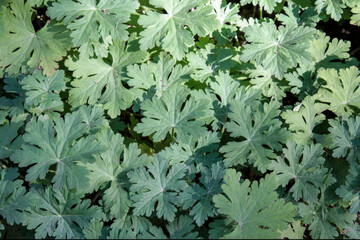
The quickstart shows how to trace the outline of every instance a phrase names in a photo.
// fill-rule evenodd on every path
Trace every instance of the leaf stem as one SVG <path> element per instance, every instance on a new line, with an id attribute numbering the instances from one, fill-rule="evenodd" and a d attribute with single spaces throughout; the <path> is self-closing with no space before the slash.
<path id="1" fill-rule="evenodd" d="M 93 205 L 93 204 L 99 197 L 103 192 L 103 190 L 99 190 L 92 200 L 91 201 L 91 205 Z"/>

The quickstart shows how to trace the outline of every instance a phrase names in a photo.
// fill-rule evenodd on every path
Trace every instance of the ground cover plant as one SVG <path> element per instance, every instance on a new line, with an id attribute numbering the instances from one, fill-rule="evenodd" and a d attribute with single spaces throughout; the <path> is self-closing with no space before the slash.
<path id="1" fill-rule="evenodd" d="M 359 48 L 360 2 L 356 0 L 141 0 L 0 0 L 0 172 L 0 238 L 77 238 L 98 239 L 141 238 L 152 239 L 173 238 L 177 239 L 218 238 L 360 239 L 360 95 Z"/>

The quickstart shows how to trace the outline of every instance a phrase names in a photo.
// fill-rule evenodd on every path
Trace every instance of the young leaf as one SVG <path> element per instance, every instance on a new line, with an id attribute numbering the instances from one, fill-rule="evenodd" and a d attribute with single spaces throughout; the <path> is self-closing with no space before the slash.
<path id="1" fill-rule="evenodd" d="M 182 164 L 174 164 L 168 171 L 169 165 L 167 160 L 156 156 L 147 171 L 143 166 L 128 173 L 128 176 L 132 184 L 130 190 L 133 194 L 131 198 L 134 208 L 133 214 L 137 216 L 142 215 L 150 216 L 154 212 L 156 204 L 156 215 L 160 218 L 162 217 L 171 222 L 173 221 L 177 210 L 176 206 L 181 205 L 182 201 L 178 194 L 189 186 L 187 184 L 182 178 L 184 177 L 186 170 L 186 165 Z"/>
<path id="2" fill-rule="evenodd" d="M 259 182 L 253 181 L 250 189 L 250 183 L 248 179 L 241 183 L 239 182 L 242 174 L 233 169 L 229 169 L 226 173 L 222 187 L 224 194 L 215 195 L 213 199 L 215 206 L 218 210 L 218 213 L 222 214 L 228 217 L 232 220 L 233 229 L 231 233 L 223 236 L 223 238 L 241 239 L 248 238 L 279 238 L 281 234 L 277 231 L 287 229 L 287 223 L 290 223 L 295 215 L 295 207 L 290 203 L 285 203 L 284 199 L 278 198 L 278 194 L 275 191 L 278 187 L 276 175 L 272 174 L 268 174 Z"/>

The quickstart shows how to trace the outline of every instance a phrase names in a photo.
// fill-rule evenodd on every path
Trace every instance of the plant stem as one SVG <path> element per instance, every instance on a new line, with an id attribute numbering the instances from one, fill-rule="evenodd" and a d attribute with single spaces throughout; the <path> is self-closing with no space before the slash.
<path id="1" fill-rule="evenodd" d="M 263 9 L 264 8 L 260 7 L 260 20 L 264 19 L 263 18 Z"/>

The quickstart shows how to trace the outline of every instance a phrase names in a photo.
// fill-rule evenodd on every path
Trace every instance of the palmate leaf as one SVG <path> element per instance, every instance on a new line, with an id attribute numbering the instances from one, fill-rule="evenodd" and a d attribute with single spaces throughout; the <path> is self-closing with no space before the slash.
<path id="1" fill-rule="evenodd" d="M 158 156 L 155 156 L 153 161 L 147 170 L 143 167 L 138 168 L 128 173 L 128 176 L 132 184 L 130 190 L 133 194 L 130 199 L 134 202 L 133 207 L 134 207 L 133 214 L 137 216 L 141 215 L 150 216 L 155 210 L 155 204 L 156 206 L 156 214 L 158 218 L 164 217 L 163 218 L 171 222 L 173 221 L 177 210 L 176 206 L 181 205 L 182 201 L 178 194 L 186 188 L 188 187 L 187 183 L 182 179 L 186 172 L 186 164 L 173 164 L 170 170 L 168 170 L 169 166 L 168 161 Z"/>
<path id="2" fill-rule="evenodd" d="M 280 234 L 277 230 L 285 230 L 295 215 L 295 207 L 290 203 L 285 203 L 284 199 L 279 198 L 275 190 L 279 187 L 275 174 L 268 174 L 259 182 L 253 181 L 250 188 L 249 180 L 239 183 L 242 174 L 233 169 L 228 169 L 224 178 L 224 183 L 222 187 L 224 194 L 214 195 L 213 200 L 219 213 L 228 217 L 232 220 L 231 224 L 233 228 L 232 232 L 221 237 L 222 238 L 238 239 L 273 238 L 279 238 Z"/>
<path id="3" fill-rule="evenodd" d="M 34 197 L 31 193 L 27 192 L 27 189 L 23 185 L 23 181 L 18 179 L 19 175 L 17 168 L 12 168 L 6 169 L 0 168 L 0 219 L 4 218 L 8 224 L 13 225 L 14 223 L 19 224 L 23 222 L 24 218 L 24 210 L 36 201 Z"/>
<path id="4" fill-rule="evenodd" d="M 220 185 L 225 174 L 225 170 L 223 166 L 219 163 L 211 165 L 211 169 L 207 167 L 202 167 L 201 172 L 200 183 L 192 186 L 186 189 L 181 195 L 181 196 L 184 201 L 184 209 L 191 208 L 190 213 L 190 217 L 192 215 L 198 226 L 202 226 L 207 219 L 215 215 L 215 209 L 213 205 L 212 200 L 213 196 L 222 192 Z"/>
<path id="5" fill-rule="evenodd" d="M 166 52 L 161 52 L 158 57 L 157 62 L 151 62 L 143 63 L 139 65 L 134 64 L 127 67 L 127 74 L 129 79 L 127 82 L 128 85 L 132 87 L 131 90 L 135 97 L 137 97 L 139 101 L 143 101 L 143 99 L 150 99 L 155 95 L 158 97 L 160 97 L 174 85 L 179 84 L 186 81 L 190 79 L 191 68 L 187 66 L 181 66 L 180 64 L 176 64 L 176 60 L 171 58 L 170 55 L 165 53 Z"/>
<path id="6" fill-rule="evenodd" d="M 307 27 L 299 27 L 295 25 L 290 25 L 285 27 L 281 26 L 277 29 L 275 24 L 272 22 L 264 22 L 259 26 L 248 27 L 244 29 L 246 40 L 252 44 L 246 44 L 240 58 L 245 61 L 253 61 L 262 66 L 277 78 L 282 79 L 288 69 L 295 67 L 299 64 L 304 64 L 311 61 L 311 54 L 306 50 L 310 47 L 309 42 L 313 37 L 315 33 L 315 29 Z"/>
<path id="7" fill-rule="evenodd" d="M 55 175 L 52 179 L 55 189 L 60 189 L 67 184 L 69 188 L 85 189 L 88 186 L 87 169 L 78 165 L 77 162 L 82 161 L 94 161 L 94 155 L 103 151 L 104 147 L 94 140 L 96 136 L 92 135 L 84 137 L 90 126 L 84 122 L 80 111 L 65 115 L 64 119 L 57 117 L 52 121 L 44 117 L 32 120 L 26 126 L 26 133 L 23 137 L 25 143 L 11 156 L 11 160 L 19 164 L 20 167 L 26 167 L 30 166 L 27 171 L 26 180 L 32 181 L 45 178 L 51 166 L 56 165 L 56 170 Z"/>
<path id="8" fill-rule="evenodd" d="M 139 7 L 139 2 L 136 0 L 123 0 L 119 1 L 113 0 L 81 0 L 77 1 L 65 0 L 54 2 L 50 8 L 49 6 L 47 13 L 52 19 L 63 20 L 63 22 L 71 32 L 72 42 L 75 47 L 80 47 L 79 51 L 86 56 L 91 56 L 95 53 L 98 57 L 107 57 L 107 46 L 114 38 L 122 41 L 126 41 L 129 35 L 127 31 L 128 25 L 124 24 L 130 19 L 130 15 Z"/>
<path id="9" fill-rule="evenodd" d="M 224 166 L 235 166 L 239 164 L 243 164 L 248 161 L 256 167 L 262 172 L 264 172 L 268 169 L 270 162 L 269 160 L 277 157 L 273 150 L 281 150 L 281 145 L 280 143 L 284 141 L 286 134 L 286 130 L 281 128 L 281 122 L 276 118 L 279 114 L 279 103 L 273 100 L 270 103 L 262 105 L 255 109 L 245 105 L 244 103 L 233 102 L 230 107 L 231 113 L 228 114 L 230 122 L 226 123 L 226 129 L 230 132 L 232 137 L 243 137 L 235 142 L 233 141 L 229 142 L 224 146 L 220 148 L 220 152 L 225 154 Z"/>
<path id="10" fill-rule="evenodd" d="M 289 130 L 295 133 L 293 135 L 293 140 L 300 144 L 305 145 L 310 143 L 314 135 L 313 131 L 316 126 L 320 124 L 325 120 L 325 116 L 321 113 L 327 108 L 326 104 L 319 103 L 315 103 L 315 102 L 311 97 L 306 97 L 301 103 L 300 110 L 288 110 L 282 113 L 281 116 L 289 125 Z"/>
<path id="11" fill-rule="evenodd" d="M 6 26 L 4 33 L 0 35 L 0 67 L 5 69 L 5 71 L 11 75 L 16 74 L 20 72 L 25 73 L 30 72 L 39 67 L 44 70 L 44 75 L 49 76 L 53 75 L 58 67 L 58 63 L 66 53 L 70 45 L 68 32 L 64 26 L 53 22 L 47 23 L 43 28 L 36 32 L 31 22 L 32 10 L 29 2 L 24 3 L 24 0 L 13 0 L 9 8 L 2 9 L 3 13 L 0 19 Z"/>
<path id="12" fill-rule="evenodd" d="M 335 21 L 339 21 L 343 12 L 343 8 L 345 8 L 346 7 L 342 0 L 316 0 L 315 5 L 316 5 L 316 9 L 319 14 L 323 11 L 325 10 L 327 14 L 331 16 L 331 18 L 335 20 Z"/>
<path id="13" fill-rule="evenodd" d="M 259 5 L 260 7 L 265 9 L 268 13 L 272 13 L 274 10 L 277 4 L 281 2 L 281 0 L 241 0 L 240 4 L 241 3 L 243 5 L 248 4 Z"/>
<path id="14" fill-rule="evenodd" d="M 354 14 L 351 16 L 351 24 L 357 24 L 355 25 L 360 26 L 360 5 L 355 6 L 357 7 L 352 8 L 351 12 Z"/>
<path id="15" fill-rule="evenodd" d="M 279 231 L 283 240 L 285 238 L 290 239 L 303 239 L 304 237 L 304 233 L 306 228 L 302 226 L 301 221 L 294 221 L 290 226 L 290 223 L 288 229 L 281 231 Z"/>
<path id="16" fill-rule="evenodd" d="M 354 66 L 346 69 L 340 69 L 339 72 L 334 69 L 321 69 L 317 75 L 326 81 L 326 85 L 324 85 L 320 88 L 318 93 L 315 97 L 319 100 L 330 104 L 329 110 L 333 111 L 336 115 L 349 116 L 354 113 L 353 106 L 360 110 L 360 73 L 357 67 Z"/>
<path id="17" fill-rule="evenodd" d="M 186 87 L 178 84 L 173 86 L 160 97 L 154 96 L 150 101 L 149 99 L 145 100 L 141 106 L 141 109 L 145 117 L 142 121 L 135 126 L 134 130 L 144 136 L 148 136 L 155 133 L 152 137 L 155 142 L 165 139 L 168 133 L 175 133 L 178 141 L 185 142 L 189 135 L 199 138 L 206 133 L 206 129 L 203 125 L 204 121 L 198 121 L 197 118 L 203 116 L 207 110 L 205 101 L 201 100 L 195 100 L 193 97 L 187 100 L 190 90 Z"/>
<path id="18" fill-rule="evenodd" d="M 114 44 L 110 46 L 109 51 L 112 57 L 112 64 L 109 64 L 100 58 L 95 58 L 81 57 L 77 60 L 69 58 L 65 63 L 69 70 L 73 72 L 73 76 L 77 79 L 71 82 L 73 87 L 70 91 L 69 102 L 74 108 L 85 103 L 94 104 L 99 102 L 103 104 L 111 118 L 114 118 L 120 114 L 120 110 L 128 108 L 131 104 L 133 100 L 133 96 L 131 92 L 123 86 L 122 80 L 126 65 L 143 62 L 147 58 L 148 54 L 143 51 L 139 51 L 136 45 L 136 36 L 132 35 L 128 42 L 118 41 L 114 41 Z"/>
<path id="19" fill-rule="evenodd" d="M 189 137 L 186 142 L 173 143 L 157 154 L 166 159 L 169 160 L 170 164 L 181 163 L 185 163 L 189 168 L 189 174 L 192 173 L 198 172 L 204 167 L 211 167 L 212 164 L 221 161 L 218 151 L 219 147 L 220 137 L 217 132 L 207 132 L 199 138 L 193 137 Z"/>
<path id="20" fill-rule="evenodd" d="M 347 157 L 348 161 L 356 163 L 356 161 L 360 159 L 360 117 L 358 116 L 355 118 L 350 118 L 346 120 L 341 121 L 337 121 L 332 119 L 329 120 L 330 126 L 329 131 L 331 134 L 333 141 L 331 148 L 333 149 L 333 157 L 339 158 L 342 157 Z"/>
<path id="21" fill-rule="evenodd" d="M 320 191 L 320 188 L 323 187 L 325 180 L 329 183 L 336 181 L 330 174 L 328 177 L 328 169 L 322 166 L 326 160 L 322 157 L 323 151 L 321 144 L 311 145 L 305 145 L 305 147 L 297 145 L 293 142 L 286 143 L 287 149 L 283 149 L 284 158 L 278 157 L 276 161 L 272 161 L 269 168 L 274 171 L 278 176 L 279 182 L 282 186 L 286 186 L 291 179 L 295 181 L 294 185 L 290 188 L 289 193 L 290 191 L 296 202 L 302 199 L 306 201 L 317 201 L 317 197 Z"/>
<path id="22" fill-rule="evenodd" d="M 115 134 L 109 129 L 100 132 L 97 136 L 97 140 L 103 145 L 109 148 L 99 156 L 97 156 L 95 162 L 84 165 L 90 172 L 88 176 L 90 180 L 90 188 L 89 193 L 100 188 L 104 189 L 103 198 L 105 211 L 110 213 L 110 217 L 113 217 L 121 219 L 126 215 L 131 205 L 131 203 L 127 189 L 130 184 L 126 176 L 128 172 L 141 166 L 146 166 L 150 163 L 151 158 L 142 154 L 135 143 L 131 143 L 127 148 L 123 143 L 123 137 L 119 134 Z"/>
<path id="23" fill-rule="evenodd" d="M 28 111 L 38 114 L 46 113 L 50 116 L 54 115 L 53 111 L 54 112 L 63 112 L 63 103 L 59 95 L 60 92 L 65 90 L 64 71 L 60 70 L 56 71 L 54 75 L 49 78 L 42 75 L 41 71 L 36 70 L 32 75 L 27 75 L 21 83 L 26 95 L 25 104 L 31 109 Z"/>
<path id="24" fill-rule="evenodd" d="M 2 159 L 9 158 L 15 151 L 16 150 L 20 148 L 23 142 L 22 136 L 18 136 L 18 132 L 20 128 L 24 125 L 26 116 L 25 114 L 23 115 L 19 115 L 12 118 L 10 122 L 5 124 L 2 126 L 0 126 L 0 159 Z"/>
<path id="25" fill-rule="evenodd" d="M 156 46 L 162 47 L 165 51 L 169 52 L 178 60 L 182 59 L 188 51 L 188 49 L 195 44 L 194 35 L 205 36 L 211 33 L 218 28 L 220 24 L 213 12 L 213 6 L 204 4 L 204 1 L 181 0 L 150 0 L 149 2 L 157 8 L 165 9 L 166 13 L 164 14 L 151 10 L 147 10 L 145 15 L 141 15 L 138 22 L 144 29 L 140 34 L 141 37 L 140 42 L 142 50 L 150 49 Z"/>
<path id="26" fill-rule="evenodd" d="M 90 206 L 90 200 L 80 200 L 84 196 L 78 191 L 71 191 L 65 186 L 59 191 L 49 187 L 43 188 L 42 186 L 36 185 L 29 192 L 34 195 L 35 200 L 31 202 L 31 205 L 24 214 L 24 219 L 23 224 L 27 226 L 28 229 L 35 229 L 35 238 L 42 238 L 53 237 L 67 239 L 78 239 L 83 237 L 82 229 L 90 226 L 90 220 L 103 218 L 103 214 L 98 206 Z"/>
<path id="27" fill-rule="evenodd" d="M 315 239 L 333 239 L 339 235 L 336 226 L 338 226 L 342 228 L 346 228 L 356 218 L 356 214 L 351 214 L 340 206 L 331 207 L 324 202 L 320 201 L 321 202 L 309 202 L 308 205 L 301 203 L 298 204 L 298 211 L 299 215 L 303 218 L 305 224 L 309 224 L 310 236 Z"/>
<path id="28" fill-rule="evenodd" d="M 205 48 L 199 49 L 195 52 L 191 52 L 186 55 L 186 57 L 189 62 L 189 66 L 193 68 L 193 71 L 191 75 L 195 80 L 200 81 L 204 81 L 208 78 L 216 75 L 220 71 L 226 71 L 230 69 L 236 63 L 232 59 L 235 55 L 235 51 L 230 48 L 218 48 L 212 44 L 206 44 Z"/>
<path id="29" fill-rule="evenodd" d="M 349 173 L 347 176 L 346 183 L 337 189 L 336 190 L 336 194 L 340 196 L 344 201 L 349 202 L 350 202 L 351 209 L 350 207 L 350 213 L 355 214 L 359 212 L 360 212 L 360 165 L 359 165 L 355 163 L 350 165 Z"/>

